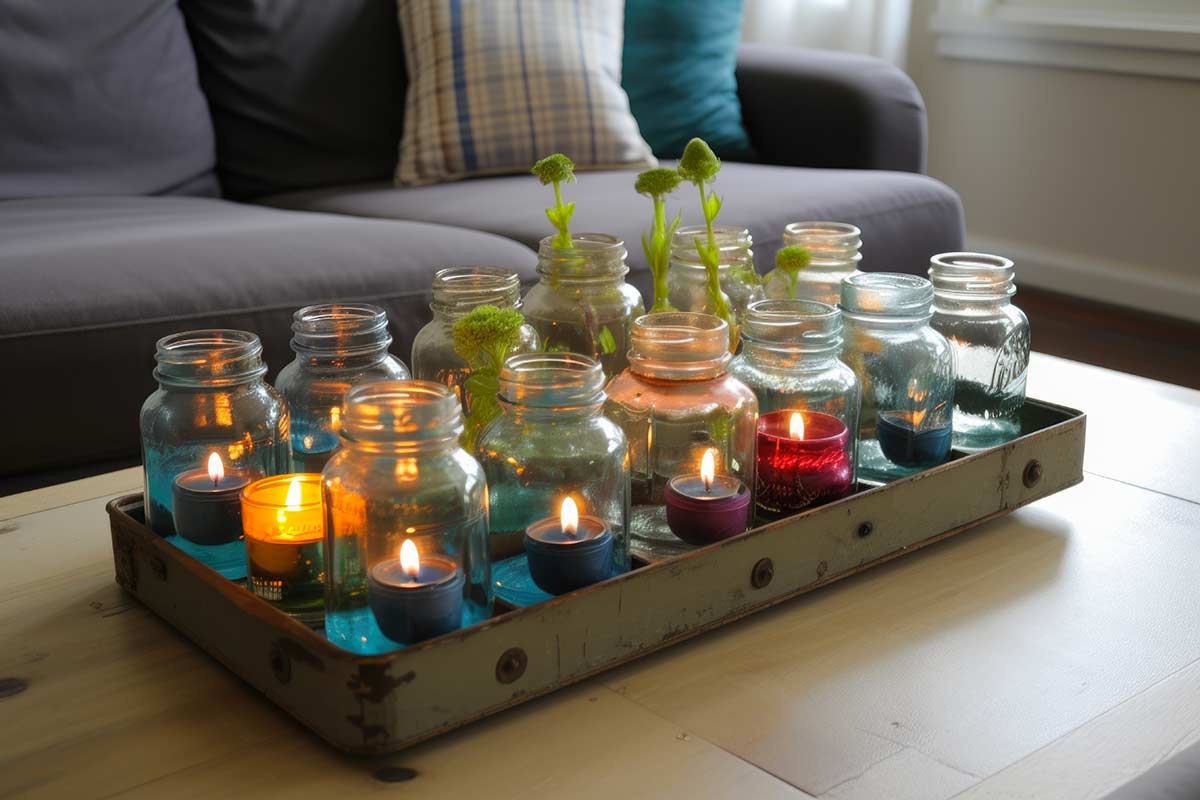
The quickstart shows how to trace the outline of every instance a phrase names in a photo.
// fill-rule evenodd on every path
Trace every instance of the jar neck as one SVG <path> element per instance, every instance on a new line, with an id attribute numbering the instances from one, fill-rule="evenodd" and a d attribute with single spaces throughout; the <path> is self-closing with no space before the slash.
<path id="1" fill-rule="evenodd" d="M 387 358 L 392 339 L 388 330 L 388 318 L 385 310 L 369 304 L 337 303 L 305 307 L 296 312 L 293 319 L 291 347 L 301 362 L 318 369 L 340 369 L 369 367 Z"/>
<path id="2" fill-rule="evenodd" d="M 982 253 L 957 252 L 934 255 L 928 273 L 934 289 L 935 300 L 939 306 L 950 306 L 981 307 L 1007 305 L 1016 290 L 1014 282 L 1014 263 L 1006 258 Z"/>
<path id="3" fill-rule="evenodd" d="M 599 362 L 589 357 L 573 353 L 529 353 L 509 356 L 500 372 L 498 384 L 498 400 L 507 413 L 541 419 L 552 417 L 585 417 L 599 413 L 606 398 L 604 391 L 605 375 Z"/>
<path id="4" fill-rule="evenodd" d="M 841 347 L 820 352 L 769 344 L 758 343 L 743 339 L 743 347 L 741 355 L 746 361 L 758 367 L 773 371 L 821 371 L 836 365 L 839 361 Z"/>
<path id="5" fill-rule="evenodd" d="M 718 264 L 718 270 L 727 270 L 734 267 L 753 267 L 752 237 L 747 229 L 735 226 L 714 226 L 714 236 L 720 256 Z M 705 268 L 696 248 L 697 241 L 703 244 L 707 244 L 707 230 L 705 226 L 687 226 L 677 229 L 672 239 L 671 260 L 673 266 L 678 266 L 686 277 L 702 279 Z"/>
<path id="6" fill-rule="evenodd" d="M 435 273 L 432 289 L 432 302 L 430 307 L 436 317 L 455 319 L 465 315 L 475 308 L 484 305 L 515 309 L 520 307 L 520 279 L 516 272 L 506 268 L 484 266 L 446 268 Z"/>
<path id="7" fill-rule="evenodd" d="M 587 286 L 609 286 L 621 283 L 628 272 L 626 261 L 627 251 L 622 240 L 606 234 L 585 233 L 572 236 L 572 246 L 568 248 L 555 247 L 552 236 L 540 240 L 537 269 L 543 283 L 554 285 Z"/>
<path id="8" fill-rule="evenodd" d="M 844 223 L 815 221 L 792 223 L 786 226 L 783 237 L 783 246 L 799 245 L 808 250 L 811 257 L 809 269 L 824 271 L 843 271 L 849 273 L 857 270 L 861 259 L 861 230 L 855 226 Z"/>
<path id="9" fill-rule="evenodd" d="M 665 381 L 693 381 L 710 380 L 725 374 L 732 359 L 729 349 L 729 327 L 724 321 L 712 315 L 690 312 L 664 312 L 644 315 L 633 322 L 631 331 L 630 370 L 635 374 L 647 378 Z"/>
<path id="10" fill-rule="evenodd" d="M 918 327 L 928 322 L 932 315 L 933 287 L 928 279 L 901 273 L 861 273 L 846 278 L 842 281 L 840 310 L 844 319 L 853 323 L 898 328 L 911 326 Z"/>
<path id="11" fill-rule="evenodd" d="M 780 361 L 799 364 L 812 365 L 836 360 L 842 349 L 842 328 L 841 313 L 836 307 L 815 301 L 791 299 L 767 299 L 751 303 L 743 316 L 742 336 L 745 350 L 751 357 L 764 363 Z"/>
<path id="12" fill-rule="evenodd" d="M 262 360 L 262 347 L 259 339 L 254 333 L 224 329 L 207 329 L 174 334 L 158 340 L 156 348 L 154 377 L 162 388 L 213 389 L 227 388 L 259 382 L 268 369 Z"/>
<path id="13" fill-rule="evenodd" d="M 340 435 L 346 445 L 366 451 L 397 453 L 425 453 L 450 452 L 458 449 L 463 426 L 460 406 L 454 393 L 443 385 L 427 381 L 403 380 L 366 383 L 352 389 L 346 395 Z"/>

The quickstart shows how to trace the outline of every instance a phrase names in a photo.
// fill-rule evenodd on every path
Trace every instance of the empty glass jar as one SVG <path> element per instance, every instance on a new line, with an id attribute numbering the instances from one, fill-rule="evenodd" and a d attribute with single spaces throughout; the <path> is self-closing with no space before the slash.
<path id="1" fill-rule="evenodd" d="M 291 418 L 292 472 L 319 474 L 337 446 L 342 401 L 347 390 L 360 383 L 375 380 L 398 380 L 410 377 L 406 366 L 388 352 L 392 339 L 388 331 L 388 317 L 383 309 L 364 303 L 336 303 L 310 306 L 298 310 L 293 317 L 291 346 L 297 357 L 282 369 L 274 384 L 287 401 Z"/>
<path id="2" fill-rule="evenodd" d="M 673 237 L 670 263 L 668 273 L 668 298 L 672 306 L 681 311 L 714 314 L 718 311 L 707 289 L 707 271 L 696 250 L 696 240 L 708 241 L 705 226 L 685 226 L 677 229 Z M 714 226 L 714 234 L 720 253 L 720 261 L 718 267 L 720 287 L 736 319 L 740 318 L 750 303 L 764 298 L 761 278 L 754 269 L 752 238 L 748 229 L 732 226 Z"/>
<path id="3" fill-rule="evenodd" d="M 861 230 L 853 225 L 836 222 L 798 222 L 787 225 L 782 238 L 784 246 L 799 245 L 807 249 L 811 257 L 810 265 L 797 274 L 794 286 L 789 276 L 781 270 L 772 269 L 764 279 L 766 297 L 774 299 L 808 299 L 836 306 L 840 301 L 842 279 L 858 273 L 858 266 L 861 259 Z"/>
<path id="4" fill-rule="evenodd" d="M 717 473 L 738 477 L 750 491 L 754 486 L 755 423 L 759 405 L 752 391 L 728 372 L 730 361 L 728 324 L 712 315 L 687 312 L 669 312 L 645 315 L 634 322 L 629 368 L 608 383 L 605 414 L 623 429 L 629 448 L 631 480 L 631 545 L 633 552 L 651 558 L 680 553 L 689 547 L 671 532 L 666 520 L 664 493 L 667 482 L 676 476 L 698 473 L 705 451 L 715 449 Z"/>
<path id="5" fill-rule="evenodd" d="M 487 490 L 481 466 L 459 444 L 462 422 L 460 404 L 447 386 L 423 381 L 392 381 L 363 384 L 347 392 L 341 431 L 342 445 L 324 468 L 323 479 L 326 514 L 326 635 L 333 643 L 359 653 L 383 653 L 490 617 L 493 595 L 488 554 Z"/>
<path id="6" fill-rule="evenodd" d="M 1008 441 L 1020 434 L 1019 412 L 1024 401 L 1030 346 L 1030 331 L 1027 316 L 1009 300 L 1015 292 L 1013 262 L 1007 258 L 979 253 L 946 253 L 932 257 L 929 273 L 934 289 L 932 327 L 948 339 L 955 356 L 956 380 L 954 399 L 954 446 L 966 450 L 982 449 Z"/>
<path id="7" fill-rule="evenodd" d="M 634 319 L 644 313 L 643 299 L 637 289 L 625 282 L 627 253 L 623 241 L 605 234 L 579 234 L 573 236 L 571 249 L 555 247 L 551 236 L 540 242 L 538 268 L 540 280 L 525 296 L 524 315 L 539 336 L 544 350 L 548 352 L 574 352 L 594 358 L 599 362 L 606 376 L 615 375 L 626 367 L 630 327 Z"/>
<path id="8" fill-rule="evenodd" d="M 185 538 L 177 535 L 174 513 L 175 483 L 185 473 L 198 475 L 192 491 L 185 492 L 191 506 L 213 500 L 236 507 L 238 486 L 259 478 L 287 472 L 290 464 L 289 413 L 281 396 L 262 379 L 268 368 L 262 361 L 262 347 L 258 336 L 244 331 L 213 329 L 178 333 L 158 340 L 154 375 L 160 387 L 142 404 L 140 423 L 147 523 L 158 533 L 230 579 L 240 579 L 246 576 L 245 550 L 241 540 L 240 513 L 220 531 L 210 530 L 202 537 Z M 211 462 L 225 477 L 214 479 L 210 490 L 203 474 Z M 230 499 L 214 496 L 228 488 Z"/>
<path id="9" fill-rule="evenodd" d="M 625 437 L 619 427 L 601 414 L 605 399 L 603 371 L 594 359 L 571 353 L 517 355 L 509 358 L 500 376 L 500 402 L 503 413 L 483 431 L 475 453 L 486 475 L 489 491 L 490 522 L 493 575 L 498 596 L 515 605 L 528 605 L 548 598 L 531 580 L 522 544 L 526 527 L 540 519 L 558 516 L 564 498 L 573 498 L 580 513 L 600 518 L 614 537 L 609 575 L 629 569 L 629 469 Z"/>
<path id="10" fill-rule="evenodd" d="M 944 462 L 950 452 L 954 380 L 954 357 L 948 341 L 928 324 L 932 315 L 933 287 L 927 279 L 904 274 L 864 273 L 843 280 L 841 305 L 845 343 L 843 359 L 855 370 L 862 388 L 857 468 L 859 479 L 886 482 Z"/>

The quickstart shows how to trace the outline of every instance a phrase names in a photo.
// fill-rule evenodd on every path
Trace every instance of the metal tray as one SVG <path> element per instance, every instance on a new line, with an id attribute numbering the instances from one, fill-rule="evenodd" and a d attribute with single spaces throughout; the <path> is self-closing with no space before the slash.
<path id="1" fill-rule="evenodd" d="M 958 453 L 943 465 L 746 532 L 716 545 L 642 567 L 613 579 L 523 610 L 499 609 L 491 620 L 386 655 L 363 656 L 346 651 L 165 542 L 143 523 L 141 494 L 124 496 L 108 503 L 117 582 L 198 645 L 335 747 L 362 755 L 395 751 L 568 685 L 935 542 L 1082 481 L 1085 417 L 1082 412 L 1030 399 L 1022 408 L 1022 436 L 1002 446 L 969 455 Z"/>

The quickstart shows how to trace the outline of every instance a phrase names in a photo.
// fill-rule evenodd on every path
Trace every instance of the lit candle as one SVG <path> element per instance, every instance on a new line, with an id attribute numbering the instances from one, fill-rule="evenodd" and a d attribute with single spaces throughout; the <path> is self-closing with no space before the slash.
<path id="1" fill-rule="evenodd" d="M 251 483 L 242 494 L 242 516 L 246 546 L 248 581 L 252 591 L 278 608 L 306 622 L 319 622 L 323 616 L 324 582 L 323 542 L 324 536 L 324 514 L 320 476 L 313 473 L 270 477 Z"/>
<path id="2" fill-rule="evenodd" d="M 593 516 L 580 516 L 575 501 L 569 496 L 562 501 L 559 517 L 547 517 L 526 527 L 524 542 L 531 576 L 540 589 L 552 595 L 562 594 L 606 579 L 611 576 L 614 537 L 601 519 Z"/>
<path id="3" fill-rule="evenodd" d="M 214 451 L 209 456 L 206 466 L 183 473 L 176 477 L 172 488 L 173 510 L 176 532 L 184 538 L 201 545 L 219 545 L 235 541 L 242 536 L 242 520 L 239 496 L 241 491 L 250 481 L 246 474 L 236 470 L 226 470 L 219 454 Z"/>
<path id="4" fill-rule="evenodd" d="M 293 439 L 295 453 L 306 473 L 320 473 L 340 443 L 339 435 L 341 416 L 341 408 L 333 405 L 329 410 L 328 429 L 313 426 L 300 439 L 300 446 L 296 447 Z"/>
<path id="5" fill-rule="evenodd" d="M 927 416 L 927 409 L 903 411 L 880 411 L 877 416 L 876 437 L 884 456 L 898 465 L 908 467 L 928 467 L 944 462 L 951 448 L 952 426 L 948 425 L 938 428 L 923 427 L 923 422 Z"/>
<path id="6" fill-rule="evenodd" d="M 751 494 L 741 480 L 732 475 L 717 475 L 715 469 L 716 450 L 707 449 L 702 458 L 699 474 L 678 476 L 668 481 L 664 495 L 668 525 L 673 533 L 686 543 L 697 546 L 710 544 L 744 532 L 749 524 Z"/>
<path id="7" fill-rule="evenodd" d="M 411 644 L 460 628 L 462 620 L 464 576 L 453 559 L 431 555 L 421 557 L 413 540 L 405 539 L 400 548 L 398 558 L 381 561 L 368 571 L 368 602 L 379 628 L 389 639 L 402 644 Z"/>
<path id="8" fill-rule="evenodd" d="M 760 415 L 757 425 L 756 504 L 761 514 L 774 515 L 793 513 L 823 501 L 840 497 L 851 491 L 853 472 L 848 448 L 849 432 L 846 425 L 838 418 L 825 413 L 809 411 L 780 410 Z"/>

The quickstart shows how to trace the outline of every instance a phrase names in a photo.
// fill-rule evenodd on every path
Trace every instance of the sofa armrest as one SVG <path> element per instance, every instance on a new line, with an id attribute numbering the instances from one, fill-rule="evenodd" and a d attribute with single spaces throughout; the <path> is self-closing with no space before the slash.
<path id="1" fill-rule="evenodd" d="M 779 165 L 842 168 L 876 169 L 921 172 L 925 170 L 927 133 L 924 103 L 915 85 L 903 71 L 876 58 L 841 52 L 751 44 L 739 47 L 736 75 L 744 122 L 760 161 Z"/>

